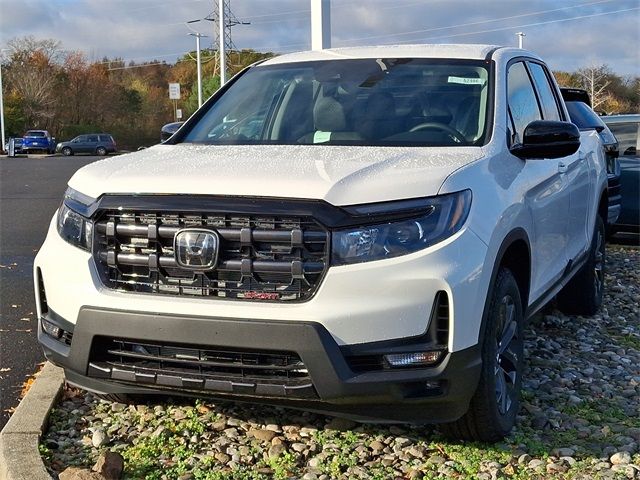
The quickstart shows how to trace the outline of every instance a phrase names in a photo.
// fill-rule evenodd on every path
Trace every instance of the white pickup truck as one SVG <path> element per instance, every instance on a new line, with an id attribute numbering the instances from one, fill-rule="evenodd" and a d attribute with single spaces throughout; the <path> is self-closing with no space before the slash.
<path id="1" fill-rule="evenodd" d="M 69 382 L 112 399 L 134 394 L 184 394 L 278 404 L 365 420 L 441 424 L 443 432 L 463 439 L 496 440 L 510 431 L 515 420 L 523 374 L 523 323 L 555 296 L 566 312 L 592 314 L 602 302 L 605 258 L 603 220 L 607 215 L 607 176 L 597 132 L 581 132 L 571 123 L 557 85 L 543 60 L 522 49 L 477 45 L 416 45 L 340 49 L 282 55 L 247 68 L 208 100 L 167 142 L 140 152 L 103 160 L 80 169 L 72 179 L 34 265 L 40 341 L 48 359 L 64 368 Z"/>

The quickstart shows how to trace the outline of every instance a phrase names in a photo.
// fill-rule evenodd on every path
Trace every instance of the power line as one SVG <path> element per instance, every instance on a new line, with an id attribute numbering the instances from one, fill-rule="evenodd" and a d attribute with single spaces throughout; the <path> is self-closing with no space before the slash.
<path id="1" fill-rule="evenodd" d="M 516 29 L 558 23 L 582 19 L 602 16 L 632 11 L 636 10 L 640 10 L 640 6 L 631 8 L 599 13 L 554 20 L 546 21 L 514 26 L 471 32 L 467 32 L 463 33 L 446 35 L 435 37 L 429 37 L 424 40 L 429 40 L 447 38 L 471 35 Z"/>
<path id="2" fill-rule="evenodd" d="M 372 39 L 377 38 L 383 38 L 417 34 L 443 30 L 452 29 L 471 26 L 490 23 L 518 18 L 555 12 L 563 10 L 600 4 L 607 3 L 620 0 L 599 0 L 597 1 L 553 9 L 534 12 L 480 21 L 441 27 L 396 33 L 394 34 L 385 34 L 359 37 L 342 40 L 342 42 L 348 42 Z"/>
<path id="3" fill-rule="evenodd" d="M 261 18 L 268 17 L 281 16 L 297 14 L 304 13 L 310 13 L 310 12 L 309 8 L 305 10 L 301 10 L 285 12 L 275 13 L 271 14 L 253 15 L 242 17 L 248 19 Z"/>
<path id="4" fill-rule="evenodd" d="M 269 20 L 265 21 L 251 22 L 252 25 L 260 25 L 278 23 L 282 23 L 295 21 L 299 21 L 303 20 L 308 21 L 309 17 L 305 15 L 297 18 L 290 18 L 282 20 L 283 19 L 277 20 Z M 242 17 L 245 18 L 247 17 Z"/>
<path id="5" fill-rule="evenodd" d="M 414 35 L 419 33 L 423 33 L 442 30 L 489 23 L 499 21 L 553 12 L 568 9 L 612 2 L 617 0 L 598 0 L 598 1 L 565 7 L 504 17 L 485 21 L 473 22 L 462 24 L 410 32 L 401 32 L 393 34 L 388 34 L 371 37 L 362 37 L 344 40 L 346 42 L 371 38 L 377 38 L 394 37 L 400 35 Z M 450 34 L 424 38 L 424 40 L 432 40 L 488 33 L 550 24 L 595 17 L 631 11 L 640 9 L 640 7 L 625 9 L 566 18 L 498 28 L 455 34 Z M 290 47 L 308 47 L 309 42 L 296 43 L 280 45 L 261 45 L 260 48 L 265 49 L 271 49 L 281 51 Z M 191 52 L 176 52 L 176 53 L 157 55 L 151 55 L 144 57 L 137 57 L 131 60 L 146 58 L 155 58 L 166 57 L 189 54 Z M 137 68 L 145 66 L 161 65 L 166 63 L 160 62 L 150 64 L 111 68 L 110 70 L 128 68 Z M 102 64 L 114 63 L 116 61 L 98 62 Z M 406 43 L 413 40 L 399 41 L 393 43 Z M 179 60 L 175 63 L 178 63 L 187 60 Z"/>

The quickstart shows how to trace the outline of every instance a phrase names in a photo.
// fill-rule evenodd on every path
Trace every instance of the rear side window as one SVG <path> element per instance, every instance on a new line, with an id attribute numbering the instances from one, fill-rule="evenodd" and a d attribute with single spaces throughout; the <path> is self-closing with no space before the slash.
<path id="1" fill-rule="evenodd" d="M 560 121 L 561 117 L 558 108 L 557 102 L 547 75 L 541 65 L 536 63 L 528 63 L 539 94 L 545 120 L 551 120 Z"/>
<path id="2" fill-rule="evenodd" d="M 110 136 L 108 135 L 100 135 L 99 137 L 101 142 L 109 142 L 109 143 L 113 142 Z"/>
<path id="3" fill-rule="evenodd" d="M 87 140 L 88 142 L 97 143 L 98 141 L 98 136 L 96 135 L 88 135 Z"/>
<path id="4" fill-rule="evenodd" d="M 515 131 L 513 141 L 521 144 L 526 126 L 533 121 L 542 119 L 534 89 L 524 64 L 521 62 L 512 64 L 509 68 L 507 80 L 508 86 L 508 106 L 514 125 Z"/>

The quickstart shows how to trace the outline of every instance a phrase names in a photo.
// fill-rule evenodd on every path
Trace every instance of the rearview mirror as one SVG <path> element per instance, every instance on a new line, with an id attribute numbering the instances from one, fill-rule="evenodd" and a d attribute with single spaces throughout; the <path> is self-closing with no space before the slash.
<path id="1" fill-rule="evenodd" d="M 577 151 L 580 145 L 580 133 L 577 127 L 573 123 L 556 121 L 542 120 L 537 120 L 532 122 L 525 128 L 522 144 L 514 145 L 511 149 L 512 154 L 522 159 L 529 159 L 558 158 L 571 155 Z"/>

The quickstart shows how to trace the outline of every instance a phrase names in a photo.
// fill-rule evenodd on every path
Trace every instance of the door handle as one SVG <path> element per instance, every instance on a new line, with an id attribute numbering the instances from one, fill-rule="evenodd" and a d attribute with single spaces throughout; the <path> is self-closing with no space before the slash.
<path id="1" fill-rule="evenodd" d="M 566 173 L 568 168 L 567 165 L 563 162 L 559 162 L 558 165 L 558 172 L 561 173 Z"/>

